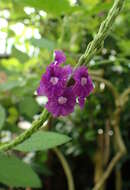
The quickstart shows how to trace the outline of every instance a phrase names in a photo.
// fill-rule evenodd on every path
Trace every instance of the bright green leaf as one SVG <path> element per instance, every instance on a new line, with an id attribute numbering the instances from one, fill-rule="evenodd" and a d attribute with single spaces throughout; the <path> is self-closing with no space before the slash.
<path id="1" fill-rule="evenodd" d="M 41 184 L 39 179 L 37 175 L 32 169 L 31 167 L 23 162 L 17 158 L 13 156 L 8 156 L 1 154 L 0 155 L 0 182 L 9 186 L 16 187 L 40 187 Z"/>
<path id="2" fill-rule="evenodd" d="M 7 119 L 8 123 L 13 124 L 15 124 L 18 118 L 19 114 L 16 108 L 14 107 L 10 107 L 8 110 L 8 118 Z"/>
<path id="3" fill-rule="evenodd" d="M 42 10 L 42 9 L 48 13 L 51 13 L 55 15 L 58 15 L 65 12 L 69 11 L 71 8 L 71 7 L 68 0 L 56 0 L 54 3 L 54 0 L 43 0 L 45 1 L 41 0 L 26 0 L 18 1 L 20 0 L 15 0 L 15 2 L 17 2 L 19 4 L 23 4 L 23 6 L 27 6 L 34 7 L 34 8 Z"/>
<path id="4" fill-rule="evenodd" d="M 31 117 L 33 116 L 39 111 L 39 107 L 37 103 L 34 98 L 30 97 L 24 97 L 24 99 L 20 102 L 19 106 L 20 112 L 22 114 L 28 115 L 26 116 Z"/>
<path id="5" fill-rule="evenodd" d="M 5 121 L 6 114 L 5 116 L 5 110 L 1 104 L 0 106 L 0 130 L 3 126 Z"/>
<path id="6" fill-rule="evenodd" d="M 19 60 L 21 62 L 19 63 L 23 63 L 27 61 L 28 61 L 29 57 L 26 53 L 23 52 L 18 50 L 19 49 L 13 48 L 12 51 L 12 56 L 13 56 Z"/>
<path id="7" fill-rule="evenodd" d="M 83 3 L 87 6 L 92 6 L 90 7 L 97 5 L 95 4 L 99 3 L 99 0 L 92 0 L 94 1 L 90 0 L 82 0 Z"/>
<path id="8" fill-rule="evenodd" d="M 15 149 L 22 151 L 31 151 L 46 150 L 50 148 L 53 148 L 64 143 L 68 142 L 71 139 L 67 136 L 62 134 L 60 134 L 53 132 L 44 132 L 40 131 L 36 133 L 31 136 L 31 138 L 30 138 L 22 143 L 23 144 L 18 145 Z"/>
<path id="9" fill-rule="evenodd" d="M 129 57 L 130 53 L 130 47 L 129 49 L 130 45 L 130 40 L 125 41 L 127 40 L 122 40 L 118 42 L 120 48 L 124 54 L 124 55 L 128 55 Z"/>
<path id="10" fill-rule="evenodd" d="M 44 38 L 38 39 L 32 38 L 30 41 L 32 45 L 40 48 L 45 48 L 49 50 L 54 50 L 52 49 L 56 48 L 56 44 L 54 42 Z"/>

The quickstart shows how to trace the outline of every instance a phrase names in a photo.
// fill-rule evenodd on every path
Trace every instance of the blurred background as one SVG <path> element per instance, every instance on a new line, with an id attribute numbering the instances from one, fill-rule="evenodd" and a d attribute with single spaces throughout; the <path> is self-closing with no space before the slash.
<path id="1" fill-rule="evenodd" d="M 94 37 L 101 23 L 105 18 L 109 10 L 113 3 L 113 0 L 55 0 L 36 0 L 0 0 L 0 143 L 4 143 L 8 141 L 29 128 L 30 128 L 32 120 L 36 119 L 43 109 L 46 102 L 46 97 L 37 97 L 35 92 L 40 80 L 42 74 L 53 58 L 53 51 L 56 49 L 62 49 L 65 53 L 67 57 L 66 63 L 75 66 L 79 58 L 85 50 L 88 44 Z M 68 135 L 73 138 L 70 142 L 59 147 L 60 150 L 66 158 L 72 172 L 75 186 L 75 190 L 91 190 L 94 184 L 98 182 L 109 163 L 118 150 L 111 121 L 115 110 L 115 98 L 113 95 L 113 91 L 106 82 L 113 84 L 114 89 L 120 94 L 126 90 L 130 83 L 130 1 L 126 0 L 123 11 L 117 18 L 109 35 L 105 41 L 102 49 L 88 64 L 89 71 L 92 75 L 95 88 L 93 93 L 88 98 L 84 108 L 81 112 L 79 106 L 76 107 L 75 112 L 68 116 L 55 119 L 50 130 Z M 67 183 L 64 171 L 58 159 L 53 150 L 48 151 L 34 152 L 16 155 L 26 162 L 30 163 L 39 176 L 43 184 L 41 189 L 46 190 L 67 190 Z M 119 116 L 119 128 L 124 142 L 127 149 L 127 154 L 121 158 L 110 175 L 108 179 L 100 190 L 130 190 L 130 177 L 129 173 L 130 169 L 130 99 L 127 98 L 127 103 L 123 105 L 122 111 Z M 0 189 L 6 190 L 11 188 L 5 185 L 0 184 Z"/>

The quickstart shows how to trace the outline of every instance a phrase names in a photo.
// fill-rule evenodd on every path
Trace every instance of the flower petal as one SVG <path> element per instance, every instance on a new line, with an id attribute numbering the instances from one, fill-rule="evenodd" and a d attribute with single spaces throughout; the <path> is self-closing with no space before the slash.
<path id="1" fill-rule="evenodd" d="M 48 100 L 48 102 L 45 107 L 46 107 L 46 109 L 50 112 L 51 112 L 54 117 L 63 116 L 64 116 L 68 115 L 74 111 L 74 107 L 76 103 L 76 98 L 71 87 L 66 87 L 64 91 L 61 95 L 50 97 Z M 62 103 L 58 103 L 60 102 L 58 101 L 60 97 L 63 97 L 67 99 L 68 100 Z"/>
<path id="2" fill-rule="evenodd" d="M 66 61 L 66 57 L 64 53 L 65 52 L 63 52 L 60 50 L 55 50 L 54 54 L 55 60 L 54 58 L 54 63 L 57 65 L 64 63 Z"/>

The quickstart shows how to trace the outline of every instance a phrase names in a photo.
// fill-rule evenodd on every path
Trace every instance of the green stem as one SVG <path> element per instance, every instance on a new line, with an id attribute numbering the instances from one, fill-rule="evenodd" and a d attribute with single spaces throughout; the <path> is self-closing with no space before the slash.
<path id="1" fill-rule="evenodd" d="M 116 101 L 117 100 L 119 99 L 119 95 L 118 92 L 111 82 L 103 78 L 96 76 L 92 75 L 91 78 L 96 81 L 99 82 L 101 82 L 105 84 L 111 91 Z"/>
<path id="2" fill-rule="evenodd" d="M 67 161 L 64 156 L 59 149 L 55 148 L 56 149 L 53 149 L 55 153 L 59 159 L 61 163 L 64 170 L 65 174 L 67 178 L 68 188 L 68 190 L 75 190 L 74 186 L 74 182 L 71 170 Z"/>
<path id="3" fill-rule="evenodd" d="M 90 70 L 89 68 L 88 72 L 89 74 L 95 76 L 99 76 L 100 77 L 104 75 L 104 70 L 102 69 L 94 70 Z"/>
<path id="4" fill-rule="evenodd" d="M 76 68 L 81 65 L 86 63 L 87 64 L 96 53 L 101 49 L 102 45 L 110 30 L 116 18 L 123 6 L 124 0 L 115 0 L 115 1 L 105 20 L 102 23 L 100 27 L 98 32 L 92 41 L 89 43 L 85 52 L 80 58 L 75 68 Z M 28 138 L 41 127 L 43 123 L 48 117 L 48 113 L 47 111 L 43 111 L 43 112 L 38 120 L 37 120 L 32 123 L 32 127 L 28 130 L 24 132 L 24 133 L 17 137 L 13 140 L 5 145 L 1 145 L 0 147 L 0 151 L 5 151 L 11 149 L 17 145 L 21 143 Z"/>
<path id="5" fill-rule="evenodd" d="M 31 128 L 24 132 L 20 135 L 10 142 L 0 146 L 0 151 L 6 151 L 10 149 L 11 149 L 17 145 L 21 143 L 27 139 L 35 132 L 41 127 L 48 117 L 49 115 L 50 114 L 46 111 L 48 110 L 43 110 L 43 111 L 40 116 L 38 120 L 37 120 L 32 123 L 32 127 Z"/>
<path id="6" fill-rule="evenodd" d="M 98 32 L 95 36 L 93 40 L 89 43 L 85 52 L 80 58 L 77 65 L 76 64 L 76 68 L 81 65 L 86 64 L 90 61 L 95 54 L 101 49 L 102 45 L 103 44 L 105 39 L 108 35 L 114 22 L 116 18 L 120 12 L 123 6 L 123 4 L 125 0 L 115 0 L 115 1 L 106 18 L 101 24 Z"/>
<path id="7" fill-rule="evenodd" d="M 122 98 L 124 98 L 130 94 L 130 87 L 129 87 L 122 93 L 121 97 L 122 95 Z"/>

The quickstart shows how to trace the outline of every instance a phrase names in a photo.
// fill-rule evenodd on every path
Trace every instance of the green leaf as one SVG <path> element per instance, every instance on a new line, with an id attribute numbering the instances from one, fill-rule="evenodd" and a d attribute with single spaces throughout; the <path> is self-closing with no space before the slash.
<path id="1" fill-rule="evenodd" d="M 29 117 L 32 118 L 32 116 L 33 116 L 39 111 L 39 107 L 37 103 L 34 98 L 30 97 L 24 97 L 24 99 L 20 102 L 19 107 L 21 115 L 22 114 L 24 114 Z"/>
<path id="2" fill-rule="evenodd" d="M 6 9 L 6 7 L 11 7 L 11 0 L 6 0 L 6 3 L 5 0 L 1 0 L 0 3 L 1 3 L 0 8 L 1 6 L 1 10 L 4 9 Z"/>
<path id="3" fill-rule="evenodd" d="M 84 136 L 87 141 L 94 141 L 96 137 L 96 134 L 94 130 L 90 130 L 86 132 Z"/>
<path id="4" fill-rule="evenodd" d="M 99 4 L 99 0 L 92 0 L 94 1 L 88 0 L 82 0 L 82 1 L 85 6 L 89 6 L 92 7 L 96 5 L 98 2 Z"/>
<path id="5" fill-rule="evenodd" d="M 9 81 L 5 83 L 1 84 L 0 85 L 0 92 L 3 92 L 11 90 L 16 87 L 21 85 L 21 81 L 11 80 L 13 81 Z"/>
<path id="6" fill-rule="evenodd" d="M 18 3 L 15 3 L 15 1 L 13 1 L 13 9 L 10 9 L 10 19 L 12 20 L 16 20 L 14 19 L 21 21 L 19 20 L 23 20 L 21 19 L 26 17 L 27 19 L 28 17 L 29 16 L 25 13 L 24 9 L 21 8 L 21 5 L 20 7 Z"/>
<path id="7" fill-rule="evenodd" d="M 41 185 L 40 181 L 37 175 L 32 169 L 31 167 L 23 162 L 17 158 L 13 156 L 5 156 L 7 155 L 0 154 L 0 182 L 9 186 L 16 187 L 40 187 Z"/>
<path id="8" fill-rule="evenodd" d="M 46 150 L 50 148 L 53 148 L 57 146 L 67 142 L 71 140 L 70 139 L 68 136 L 61 134 L 60 134 L 53 132 L 44 132 L 40 131 L 32 135 L 29 139 L 25 141 L 21 144 L 15 147 L 15 149 L 22 151 L 31 151 Z"/>
<path id="9" fill-rule="evenodd" d="M 127 40 L 120 40 L 118 43 L 120 48 L 124 54 L 124 55 L 129 56 L 130 54 L 130 47 L 129 49 L 130 45 L 130 40 L 125 41 Z"/>
<path id="10" fill-rule="evenodd" d="M 1 104 L 0 106 L 0 130 L 3 126 L 5 121 L 6 113 L 5 115 L 5 110 Z"/>
<path id="11" fill-rule="evenodd" d="M 12 56 L 14 56 L 16 58 L 21 62 L 19 63 L 23 63 L 29 60 L 29 56 L 25 53 L 19 50 L 14 47 L 13 46 L 12 52 Z"/>
<path id="12" fill-rule="evenodd" d="M 68 11 L 72 8 L 71 7 L 68 0 L 56 0 L 54 3 L 54 0 L 26 0 L 18 1 L 20 0 L 15 0 L 15 2 L 17 2 L 19 4 L 24 4 L 22 5 L 27 6 L 34 7 L 34 8 L 42 10 L 42 9 L 48 13 L 55 14 L 53 15 L 58 15 Z"/>
<path id="13" fill-rule="evenodd" d="M 24 79 L 24 83 L 25 83 L 22 87 L 21 89 L 21 86 L 17 87 L 18 88 L 13 89 L 13 94 L 17 96 L 18 97 L 26 97 L 32 95 L 37 88 L 39 84 L 39 76 L 35 76 L 31 75 L 33 76 L 29 75 L 27 79 Z"/>
<path id="14" fill-rule="evenodd" d="M 41 48 L 45 48 L 49 50 L 52 50 L 56 48 L 56 46 L 55 42 L 49 40 L 44 38 L 38 39 L 32 38 L 30 41 L 30 43 L 34 46 Z"/>

